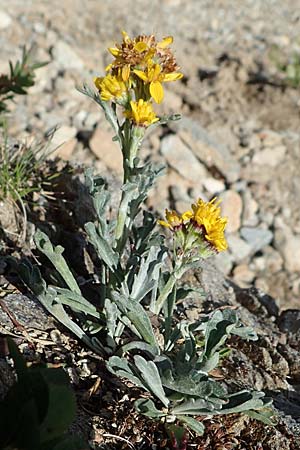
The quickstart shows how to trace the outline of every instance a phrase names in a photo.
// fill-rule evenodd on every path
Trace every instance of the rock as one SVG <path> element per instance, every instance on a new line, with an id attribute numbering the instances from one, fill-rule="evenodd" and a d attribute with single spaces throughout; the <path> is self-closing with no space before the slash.
<path id="1" fill-rule="evenodd" d="M 3 30 L 8 28 L 12 24 L 12 20 L 11 16 L 4 11 L 2 10 L 0 10 L 0 30 Z"/>
<path id="2" fill-rule="evenodd" d="M 254 269 L 256 272 L 260 272 L 265 270 L 266 266 L 266 261 L 264 256 L 262 255 L 263 256 L 258 256 L 253 258 L 251 262 L 250 267 Z"/>
<path id="3" fill-rule="evenodd" d="M 287 361 L 289 365 L 290 372 L 290 376 L 293 381 L 298 383 L 300 380 L 300 364 L 299 351 L 298 351 L 290 346 L 289 344 L 285 344 L 284 346 L 279 345 L 279 350 L 280 352 Z"/>
<path id="4" fill-rule="evenodd" d="M 288 363 L 284 357 L 276 350 L 274 351 L 273 349 L 272 358 L 272 370 L 281 376 L 287 377 L 289 374 L 289 367 Z"/>
<path id="5" fill-rule="evenodd" d="M 196 184 L 200 187 L 201 185 L 201 179 L 206 178 L 206 170 L 204 166 L 197 159 L 194 155 L 192 151 L 187 147 L 177 135 L 170 134 L 164 137 L 161 142 L 161 153 L 166 159 L 169 165 L 175 170 L 183 177 L 187 180 Z"/>
<path id="6" fill-rule="evenodd" d="M 261 140 L 264 147 L 275 147 L 282 144 L 282 136 L 278 133 L 274 131 L 270 130 L 264 130 L 259 133 L 259 136 Z"/>
<path id="7" fill-rule="evenodd" d="M 19 323 L 25 327 L 32 328 L 36 328 L 40 330 L 46 330 L 49 328 L 53 328 L 53 320 L 40 304 L 39 302 L 24 295 L 20 294 L 10 294 L 5 296 L 2 300 L 5 304 L 8 309 L 15 317 Z M 6 325 L 10 329 L 14 329 L 14 325 L 9 317 L 5 311 L 0 307 L 0 322 L 2 326 Z"/>
<path id="8" fill-rule="evenodd" d="M 228 252 L 224 252 L 219 254 L 213 258 L 213 262 L 215 266 L 221 273 L 225 275 L 229 275 L 232 269 L 234 263 L 234 259 L 232 255 Z"/>
<path id="9" fill-rule="evenodd" d="M 72 119 L 72 125 L 76 127 L 79 130 L 83 129 L 88 115 L 88 111 L 82 110 L 81 110 L 76 113 L 76 114 Z"/>
<path id="10" fill-rule="evenodd" d="M 71 127 L 66 125 L 64 125 L 58 128 L 53 137 L 49 145 L 50 157 L 52 159 L 61 154 L 60 152 L 66 156 L 70 155 L 74 149 L 77 141 L 75 137 L 77 134 L 77 130 L 75 127 Z M 61 147 L 65 145 L 67 146 L 64 149 Z"/>
<path id="11" fill-rule="evenodd" d="M 227 238 L 228 245 L 230 253 L 232 254 L 235 261 L 239 262 L 246 258 L 250 255 L 252 249 L 251 247 L 246 241 L 235 235 L 229 235 Z"/>
<path id="12" fill-rule="evenodd" d="M 240 231 L 240 234 L 243 239 L 251 246 L 252 250 L 253 254 L 254 253 L 262 249 L 267 245 L 271 243 L 273 239 L 273 233 L 268 229 L 257 228 L 247 227 L 242 227 Z"/>
<path id="13" fill-rule="evenodd" d="M 184 117 L 179 121 L 175 122 L 170 125 L 173 129 L 177 130 L 179 135 L 185 144 L 190 147 L 196 157 L 208 167 L 214 167 L 230 182 L 236 181 L 239 177 L 240 168 L 238 163 L 232 156 L 226 146 L 222 145 L 219 141 L 215 141 L 206 130 L 193 120 L 189 118 Z"/>
<path id="14" fill-rule="evenodd" d="M 103 161 L 107 168 L 119 174 L 122 173 L 123 169 L 122 154 L 120 149 L 118 143 L 111 141 L 114 135 L 112 131 L 104 129 L 102 126 L 96 127 L 96 129 L 89 142 L 90 149 L 94 153 L 96 157 Z"/>
<path id="15" fill-rule="evenodd" d="M 267 280 L 263 277 L 256 277 L 254 285 L 256 286 L 254 287 L 260 290 L 266 292 L 270 292 L 270 287 Z"/>
<path id="16" fill-rule="evenodd" d="M 40 34 L 44 34 L 46 33 L 46 29 L 45 25 L 41 22 L 36 22 L 33 24 L 33 28 L 36 33 Z"/>
<path id="17" fill-rule="evenodd" d="M 216 179 L 211 177 L 210 177 L 203 180 L 203 184 L 204 188 L 208 191 L 208 193 L 212 195 L 217 194 L 225 190 L 225 183 L 221 180 Z"/>
<path id="18" fill-rule="evenodd" d="M 181 187 L 181 192 L 177 194 L 181 196 L 183 191 L 186 192 L 189 188 L 189 183 L 176 172 L 172 169 L 168 168 L 163 176 L 158 178 L 158 179 L 154 186 L 150 191 L 147 201 L 147 206 L 152 208 L 159 213 L 161 217 L 164 217 L 166 208 L 170 208 L 170 191 L 174 189 L 177 185 Z M 182 213 L 185 207 L 178 198 L 178 202 L 176 204 L 176 208 L 178 208 L 178 212 Z M 188 199 L 184 193 L 184 202 L 188 202 Z M 183 210 L 180 209 L 183 205 Z M 190 209 L 190 203 L 189 206 Z"/>
<path id="19" fill-rule="evenodd" d="M 95 128 L 95 127 L 100 121 L 102 117 L 101 111 L 100 109 L 97 111 L 93 112 L 89 112 L 85 120 L 85 126 L 88 130 L 92 129 L 91 130 Z"/>
<path id="20" fill-rule="evenodd" d="M 66 41 L 59 40 L 53 48 L 52 52 L 54 60 L 60 69 L 64 69 L 69 70 L 73 69 L 77 70 L 81 70 L 84 68 L 84 64 L 82 60 L 73 49 L 70 45 L 65 42 Z"/>
<path id="21" fill-rule="evenodd" d="M 249 285 L 253 280 L 255 276 L 255 272 L 254 272 L 248 268 L 250 267 L 246 264 L 240 264 L 234 268 L 233 273 L 234 280 L 240 285 L 242 286 Z"/>
<path id="22" fill-rule="evenodd" d="M 281 331 L 291 333 L 299 333 L 299 338 L 300 336 L 300 310 L 294 309 L 288 309 L 283 311 L 282 311 L 278 319 L 278 326 Z"/>
<path id="23" fill-rule="evenodd" d="M 240 227 L 241 223 L 242 203 L 241 196 L 237 192 L 232 190 L 227 190 L 219 196 L 222 201 L 221 207 L 222 211 L 222 215 L 228 218 L 228 222 L 226 228 L 226 232 L 231 233 L 237 231 Z"/>
<path id="24" fill-rule="evenodd" d="M 157 115 L 161 116 L 165 114 L 180 113 L 182 109 L 182 97 L 171 90 L 167 89 L 164 89 L 164 97 L 163 102 L 159 105 L 156 106 L 155 110 L 157 111 Z"/>
<path id="25" fill-rule="evenodd" d="M 174 185 L 170 187 L 171 195 L 174 201 L 176 211 L 177 211 L 181 213 L 183 212 L 191 209 L 191 203 L 192 203 L 191 199 L 188 194 L 186 188 L 185 190 L 184 186 L 178 185 Z"/>
<path id="26" fill-rule="evenodd" d="M 53 156 L 61 158 L 61 159 L 66 161 L 70 160 L 78 142 L 76 138 L 75 137 L 65 142 L 61 145 L 58 148 L 52 155 Z"/>
<path id="27" fill-rule="evenodd" d="M 253 158 L 252 159 L 252 163 L 255 164 L 262 166 L 276 167 L 277 166 L 282 162 L 285 156 L 286 152 L 286 147 L 284 146 L 277 146 L 279 147 L 271 148 L 267 148 L 255 154 Z"/>
<path id="28" fill-rule="evenodd" d="M 249 189 L 245 189 L 242 193 L 243 205 L 242 220 L 243 226 L 247 226 L 252 227 L 257 225 L 258 223 L 257 210 L 258 212 L 258 204 L 254 198 L 253 198 Z"/>
<path id="29" fill-rule="evenodd" d="M 35 84 L 30 89 L 30 94 L 40 94 L 46 90 L 51 91 L 52 87 L 52 79 L 54 79 L 57 74 L 56 70 L 52 67 L 48 65 L 45 66 L 40 68 L 36 71 L 35 80 Z M 44 58 L 41 60 L 49 60 L 49 55 L 48 58 Z"/>
<path id="30" fill-rule="evenodd" d="M 247 143 L 247 147 L 251 150 L 255 150 L 260 149 L 261 145 L 261 140 L 258 134 L 252 134 L 249 138 L 249 142 Z"/>
<path id="31" fill-rule="evenodd" d="M 282 246 L 280 250 L 281 250 L 284 260 L 284 265 L 286 269 L 291 272 L 300 272 L 300 235 L 294 235 L 290 230 L 285 233 Z"/>
<path id="32" fill-rule="evenodd" d="M 237 288 L 236 293 L 238 302 L 240 303 L 252 313 L 264 316 L 278 316 L 279 310 L 278 306 L 276 302 L 272 297 L 265 293 L 261 290 L 252 286 L 247 289 L 243 289 Z"/>
<path id="33" fill-rule="evenodd" d="M 5 234 L 11 239 L 14 235 L 17 237 L 20 233 L 20 229 L 22 224 L 19 223 L 18 210 L 15 205 L 14 202 L 8 199 L 0 200 L 0 230 L 2 229 Z"/>
<path id="34" fill-rule="evenodd" d="M 276 273 L 282 270 L 283 264 L 283 259 L 280 253 L 277 251 L 271 246 L 268 246 L 264 248 L 265 269 L 269 272 L 272 273 Z"/>

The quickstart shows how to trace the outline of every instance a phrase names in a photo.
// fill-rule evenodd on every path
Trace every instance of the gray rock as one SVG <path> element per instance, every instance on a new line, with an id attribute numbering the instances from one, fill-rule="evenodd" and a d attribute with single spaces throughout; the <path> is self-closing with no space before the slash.
<path id="1" fill-rule="evenodd" d="M 0 30 L 3 30 L 9 28 L 12 23 L 12 19 L 11 16 L 4 11 L 2 10 L 0 10 Z"/>
<path id="2" fill-rule="evenodd" d="M 252 159 L 252 163 L 255 164 L 262 166 L 268 166 L 274 168 L 280 164 L 283 160 L 285 156 L 286 152 L 286 147 L 284 146 L 277 146 L 279 147 L 272 148 L 268 148 L 264 149 L 261 151 L 256 153 Z"/>
<path id="3" fill-rule="evenodd" d="M 190 181 L 201 186 L 201 180 L 207 176 L 207 172 L 205 168 L 201 163 L 195 156 L 188 146 L 184 144 L 180 138 L 176 135 L 170 134 L 163 138 L 161 142 L 161 152 L 166 159 L 169 165 L 181 175 L 181 176 Z"/>
<path id="4" fill-rule="evenodd" d="M 278 319 L 278 325 L 280 330 L 284 332 L 293 333 L 299 333 L 299 338 L 300 336 L 300 310 L 294 309 L 290 309 L 282 311 Z"/>
<path id="5" fill-rule="evenodd" d="M 218 270 L 225 275 L 229 275 L 233 267 L 234 263 L 234 259 L 232 255 L 228 252 L 222 252 L 213 258 L 214 265 L 218 268 Z"/>
<path id="6" fill-rule="evenodd" d="M 273 239 L 273 233 L 268 229 L 257 228 L 247 227 L 242 227 L 240 231 L 240 234 L 243 239 L 251 246 L 252 250 L 254 253 L 262 249 L 267 245 L 271 243 Z"/>
<path id="7" fill-rule="evenodd" d="M 33 24 L 33 28 L 36 33 L 40 34 L 44 34 L 46 33 L 46 29 L 45 25 L 41 22 L 36 22 Z"/>
<path id="8" fill-rule="evenodd" d="M 172 185 L 170 189 L 172 197 L 174 200 L 176 212 L 177 211 L 182 213 L 183 212 L 191 209 L 191 205 L 192 201 L 188 194 L 186 189 L 183 186 L 179 185 Z"/>
<path id="9" fill-rule="evenodd" d="M 184 142 L 191 148 L 195 156 L 208 167 L 216 167 L 221 174 L 230 182 L 234 182 L 238 179 L 240 170 L 239 164 L 237 162 L 230 153 L 227 147 L 219 142 L 214 140 L 210 134 L 196 122 L 189 118 L 184 117 L 180 121 L 172 123 L 172 128 L 175 128 Z"/>
<path id="10" fill-rule="evenodd" d="M 203 180 L 203 184 L 204 188 L 208 191 L 208 193 L 212 195 L 217 194 L 225 190 L 225 185 L 223 181 L 210 177 Z"/>
<path id="11" fill-rule="evenodd" d="M 59 40 L 55 45 L 53 49 L 53 54 L 54 60 L 58 66 L 62 69 L 68 69 L 83 70 L 84 64 L 82 60 L 69 44 L 68 45 L 65 41 Z"/>
<path id="12" fill-rule="evenodd" d="M 245 189 L 242 193 L 243 205 L 242 220 L 243 226 L 247 226 L 252 227 L 257 225 L 258 223 L 257 210 L 258 212 L 258 204 L 254 198 L 252 197 L 251 192 L 249 189 Z"/>
<path id="13" fill-rule="evenodd" d="M 227 239 L 230 253 L 232 254 L 235 261 L 239 262 L 243 260 L 249 256 L 252 250 L 252 247 L 244 240 L 237 236 L 233 234 L 228 236 Z"/>
<path id="14" fill-rule="evenodd" d="M 44 309 L 39 303 L 39 302 L 33 299 L 21 294 L 9 294 L 2 299 L 8 309 L 14 316 L 19 323 L 25 327 L 35 328 L 41 330 L 46 330 L 49 328 L 53 328 L 53 323 L 52 319 Z M 1 307 L 0 309 L 0 322 L 2 326 L 6 325 L 9 329 L 13 329 L 14 327 L 11 320 L 7 314 Z"/>

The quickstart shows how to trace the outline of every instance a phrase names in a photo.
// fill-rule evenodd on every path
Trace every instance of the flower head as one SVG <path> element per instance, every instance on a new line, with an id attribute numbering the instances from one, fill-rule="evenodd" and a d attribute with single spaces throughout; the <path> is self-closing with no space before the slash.
<path id="1" fill-rule="evenodd" d="M 166 210 L 166 221 L 160 219 L 158 223 L 170 229 L 175 233 L 179 230 L 186 236 L 182 239 L 184 251 L 199 251 L 202 257 L 208 256 L 216 252 L 226 250 L 228 246 L 224 234 L 224 230 L 227 222 L 227 218 L 221 218 L 220 213 L 219 202 L 215 202 L 216 198 L 207 203 L 200 199 L 192 206 L 192 210 L 189 210 L 180 215 L 174 211 L 170 211 Z"/>
<path id="2" fill-rule="evenodd" d="M 179 69 L 174 56 L 169 46 L 174 41 L 171 36 L 164 37 L 162 41 L 156 42 L 155 35 L 140 35 L 132 39 L 123 31 L 123 39 L 122 43 L 108 49 L 115 59 L 112 63 L 107 66 L 106 70 L 114 74 L 118 74 L 125 82 L 132 78 L 138 86 L 141 82 L 149 86 L 148 94 L 143 97 L 146 101 L 149 97 L 149 93 L 158 104 L 163 100 L 163 93 L 162 82 L 173 81 L 180 79 L 183 75 L 176 71 Z"/>
<path id="3" fill-rule="evenodd" d="M 152 105 L 149 101 L 144 101 L 143 99 L 139 99 L 138 102 L 130 101 L 131 110 L 124 112 L 125 117 L 131 120 L 135 124 L 143 127 L 147 127 L 154 123 L 158 121 L 159 119 L 155 114 L 153 110 Z"/>
<path id="4" fill-rule="evenodd" d="M 227 249 L 228 245 L 225 238 L 224 233 L 225 228 L 227 223 L 227 218 L 222 218 L 220 215 L 220 206 L 219 208 L 220 201 L 216 202 L 216 197 L 209 202 L 204 202 L 202 199 L 198 199 L 197 203 L 192 205 L 192 210 L 187 215 L 195 226 L 196 230 L 202 231 L 205 240 L 214 248 L 219 252 Z"/>
<path id="5" fill-rule="evenodd" d="M 103 101 L 108 101 L 114 99 L 118 103 L 122 104 L 126 104 L 128 97 L 128 90 L 126 84 L 119 75 L 117 76 L 109 74 L 104 77 L 98 77 L 94 79 L 94 83 L 100 93 L 100 96 Z"/>

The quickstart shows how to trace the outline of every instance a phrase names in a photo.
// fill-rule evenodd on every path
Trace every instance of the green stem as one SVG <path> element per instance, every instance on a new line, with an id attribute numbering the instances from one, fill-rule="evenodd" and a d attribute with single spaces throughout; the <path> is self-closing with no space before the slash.
<path id="1" fill-rule="evenodd" d="M 123 158 L 123 165 L 124 173 L 122 195 L 119 207 L 116 228 L 115 233 L 116 249 L 120 254 L 123 250 L 130 230 L 130 225 L 131 221 L 128 212 L 130 200 L 130 197 L 124 188 L 134 175 L 135 163 L 135 159 L 142 142 L 145 130 L 141 127 L 129 127 L 127 122 L 125 123 L 124 130 L 125 137 L 124 142 L 124 147 L 122 148 Z"/>
<path id="2" fill-rule="evenodd" d="M 152 310 L 153 313 L 158 315 L 164 304 L 168 296 L 171 292 L 173 289 L 177 279 L 175 275 L 175 272 L 172 272 L 166 284 L 162 290 L 154 305 L 153 312 Z"/>
<path id="3" fill-rule="evenodd" d="M 177 282 L 189 268 L 189 266 L 184 258 L 179 258 L 177 255 L 177 259 L 175 262 L 174 268 L 170 275 L 168 280 L 166 284 L 162 290 L 154 305 L 155 306 L 151 308 L 152 312 L 158 315 L 162 308 L 169 295 L 172 291 Z M 174 299 L 175 304 L 176 299 Z"/>
<path id="4" fill-rule="evenodd" d="M 177 289 L 176 282 L 173 287 L 171 295 L 168 296 L 167 301 L 163 306 L 164 320 L 164 342 L 165 346 L 167 345 L 171 331 L 171 327 L 172 323 L 173 313 L 176 301 L 177 295 Z"/>

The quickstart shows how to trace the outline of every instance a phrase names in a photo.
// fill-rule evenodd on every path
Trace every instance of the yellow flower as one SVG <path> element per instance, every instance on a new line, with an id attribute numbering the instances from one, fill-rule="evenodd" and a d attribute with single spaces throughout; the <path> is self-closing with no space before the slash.
<path id="1" fill-rule="evenodd" d="M 156 64 L 149 60 L 147 67 L 145 71 L 135 69 L 133 72 L 141 79 L 146 83 L 150 83 L 150 88 L 149 86 L 150 93 L 156 103 L 161 103 L 163 99 L 164 94 L 163 89 L 162 82 L 174 81 L 182 78 L 183 74 L 178 72 L 164 73 L 160 65 Z"/>
<path id="2" fill-rule="evenodd" d="M 201 228 L 203 231 L 205 240 L 207 241 L 219 252 L 227 249 L 228 247 L 224 234 L 224 230 L 227 223 L 227 218 L 222 218 L 220 215 L 219 201 L 215 203 L 216 197 L 209 202 L 204 202 L 201 198 L 196 203 L 192 205 L 192 211 L 190 211 L 185 214 L 186 218 L 189 218 L 196 226 L 196 228 Z"/>
<path id="3" fill-rule="evenodd" d="M 184 218 L 184 214 L 182 215 L 178 215 L 174 210 L 170 211 L 166 209 L 165 212 L 166 217 L 166 221 L 162 220 L 158 220 L 158 223 L 163 226 L 169 228 L 173 230 L 182 226 L 183 224 Z"/>
<path id="4" fill-rule="evenodd" d="M 136 125 L 140 126 L 147 127 L 159 120 L 156 116 L 151 103 L 140 98 L 138 102 L 130 101 L 131 110 L 124 112 L 125 117 L 133 121 Z"/>
<path id="5" fill-rule="evenodd" d="M 157 100 L 157 103 L 161 102 L 163 97 L 163 91 L 161 85 L 162 81 L 173 81 L 182 77 L 182 74 L 177 73 L 178 67 L 176 60 L 169 46 L 173 41 L 173 36 L 167 36 L 157 43 L 154 35 L 140 35 L 132 39 L 123 30 L 123 41 L 108 49 L 111 54 L 115 58 L 113 62 L 107 66 L 106 70 L 114 74 L 119 73 L 121 74 L 123 81 L 128 81 L 131 73 L 135 70 L 142 74 L 145 73 L 146 78 L 148 75 L 151 91 L 154 93 L 153 98 Z M 141 74 L 140 78 L 146 81 Z"/>
<path id="6" fill-rule="evenodd" d="M 104 77 L 98 77 L 94 79 L 94 83 L 97 89 L 99 90 L 101 99 L 104 101 L 108 101 L 112 99 L 120 100 L 122 104 L 125 103 L 127 99 L 127 88 L 125 83 L 122 78 L 114 75 L 109 74 Z"/>

